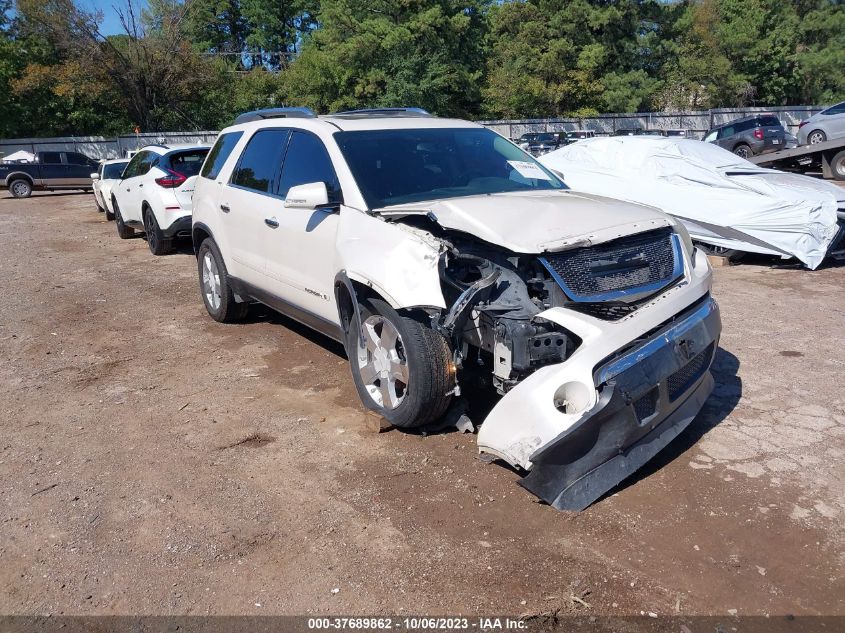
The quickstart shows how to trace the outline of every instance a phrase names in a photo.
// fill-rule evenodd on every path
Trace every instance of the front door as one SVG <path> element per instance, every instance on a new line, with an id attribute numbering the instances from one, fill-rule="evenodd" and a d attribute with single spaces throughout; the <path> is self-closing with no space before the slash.
<path id="1" fill-rule="evenodd" d="M 280 207 L 270 220 L 279 225 L 273 228 L 263 246 L 266 254 L 267 272 L 274 294 L 293 293 L 291 300 L 298 306 L 331 322 L 337 322 L 337 312 L 333 295 L 334 277 L 337 271 L 335 259 L 338 212 L 342 199 L 339 182 L 324 144 L 315 134 L 295 129 L 291 134 L 279 179 L 278 196 L 283 200 L 291 187 L 309 183 L 322 182 L 326 184 L 331 205 L 317 210 Z"/>

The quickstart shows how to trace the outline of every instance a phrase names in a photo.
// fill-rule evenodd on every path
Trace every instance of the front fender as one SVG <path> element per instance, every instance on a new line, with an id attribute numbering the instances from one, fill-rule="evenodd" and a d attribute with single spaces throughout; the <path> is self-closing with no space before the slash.
<path id="1" fill-rule="evenodd" d="M 409 308 L 423 305 L 440 308 L 446 307 L 441 287 L 438 266 L 442 245 L 435 238 L 398 223 L 392 223 L 350 208 L 341 209 L 337 238 L 337 249 L 340 265 L 350 279 L 372 288 L 395 309 Z"/>

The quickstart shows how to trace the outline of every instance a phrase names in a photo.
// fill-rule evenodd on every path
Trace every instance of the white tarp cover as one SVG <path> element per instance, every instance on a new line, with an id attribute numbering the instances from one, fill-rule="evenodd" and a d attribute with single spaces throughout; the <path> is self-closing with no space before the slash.
<path id="1" fill-rule="evenodd" d="M 22 162 L 20 161 L 30 162 L 34 161 L 35 156 L 27 151 L 20 150 L 7 156 L 3 156 L 0 161 L 5 162 Z"/>
<path id="2" fill-rule="evenodd" d="M 731 249 L 795 257 L 813 270 L 821 263 L 838 232 L 837 207 L 845 207 L 845 190 L 819 179 L 759 167 L 717 146 L 697 140 L 637 136 L 586 139 L 541 156 L 538 161 L 563 175 L 565 182 L 574 190 L 655 206 L 683 221 L 694 240 Z"/>

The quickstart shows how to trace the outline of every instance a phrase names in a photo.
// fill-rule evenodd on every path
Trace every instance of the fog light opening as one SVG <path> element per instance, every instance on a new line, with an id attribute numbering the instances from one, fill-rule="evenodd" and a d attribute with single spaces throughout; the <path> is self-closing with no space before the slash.
<path id="1" fill-rule="evenodd" d="M 560 411 L 567 414 L 576 414 L 581 412 L 588 408 L 591 402 L 591 389 L 586 385 L 580 382 L 569 382 L 560 386 L 556 391 L 554 395 L 554 405 Z"/>

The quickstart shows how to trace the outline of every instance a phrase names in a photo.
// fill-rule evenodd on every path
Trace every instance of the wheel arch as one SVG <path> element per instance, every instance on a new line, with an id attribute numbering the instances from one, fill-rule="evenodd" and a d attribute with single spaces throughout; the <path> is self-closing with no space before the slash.
<path id="1" fill-rule="evenodd" d="M 6 177 L 5 182 L 5 186 L 8 187 L 13 181 L 18 180 L 26 180 L 34 189 L 34 181 L 33 177 L 29 174 L 25 172 L 12 172 Z"/>
<path id="2" fill-rule="evenodd" d="M 205 224 L 201 222 L 193 224 L 191 233 L 192 237 L 192 245 L 195 256 L 198 255 L 200 246 L 205 239 L 210 238 L 214 239 L 211 229 Z"/>

